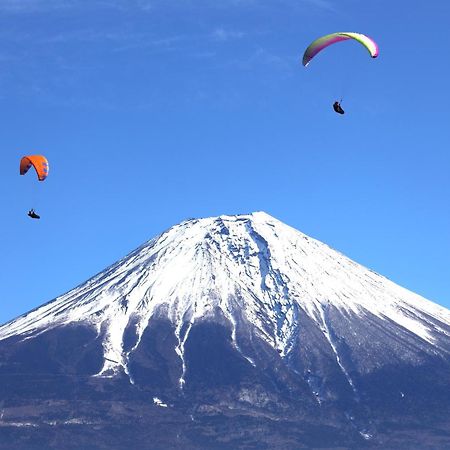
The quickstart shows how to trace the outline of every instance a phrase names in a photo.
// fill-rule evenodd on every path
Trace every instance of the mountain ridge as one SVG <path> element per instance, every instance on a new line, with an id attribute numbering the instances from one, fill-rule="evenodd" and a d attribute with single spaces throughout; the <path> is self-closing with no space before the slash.
<path id="1" fill-rule="evenodd" d="M 337 309 L 344 315 L 371 316 L 394 322 L 426 343 L 436 347 L 438 352 L 448 353 L 450 338 L 450 312 L 362 266 L 326 245 L 280 222 L 264 212 L 188 220 L 170 228 L 76 288 L 48 303 L 0 327 L 0 340 L 18 333 L 32 336 L 40 330 L 70 323 L 84 322 L 104 332 L 105 363 L 102 374 L 125 370 L 127 356 L 123 349 L 123 336 L 128 325 L 132 322 L 141 336 L 156 309 L 166 305 L 168 319 L 176 325 L 178 343 L 177 352 L 184 366 L 183 348 L 193 322 L 214 317 L 217 306 L 232 326 L 235 345 L 240 350 L 236 337 L 237 319 L 255 325 L 260 335 L 283 357 L 288 356 L 298 335 L 297 325 L 299 314 L 305 314 L 315 322 L 333 350 L 340 365 L 339 356 L 330 327 L 329 311 Z M 442 339 L 447 345 L 439 345 Z M 185 384 L 182 376 L 179 384 Z"/>
<path id="2" fill-rule="evenodd" d="M 331 448 L 436 449 L 450 445 L 450 312 L 362 266 L 333 249 L 262 212 L 249 214 L 188 220 L 175 225 L 72 290 L 0 327 L 0 449 L 95 449 L 145 448 L 150 439 L 156 449 L 266 449 Z"/>

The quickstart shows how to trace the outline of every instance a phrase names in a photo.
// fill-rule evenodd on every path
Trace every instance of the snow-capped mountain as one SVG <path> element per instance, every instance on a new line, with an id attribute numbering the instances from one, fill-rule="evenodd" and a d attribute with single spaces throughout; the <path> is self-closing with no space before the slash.
<path id="1" fill-rule="evenodd" d="M 138 389 L 150 389 L 154 407 L 159 407 L 203 418 L 216 414 L 225 417 L 230 408 L 253 417 L 257 414 L 283 421 L 308 414 L 327 429 L 334 426 L 334 439 L 341 444 L 387 442 L 378 422 L 402 420 L 411 427 L 410 414 L 432 404 L 427 410 L 428 418 L 439 412 L 450 445 L 450 419 L 444 415 L 450 411 L 450 311 L 411 292 L 353 261 L 322 243 L 284 224 L 263 212 L 253 214 L 188 220 L 171 228 L 83 284 L 50 302 L 0 327 L 0 374 L 9 375 L 12 368 L 23 367 L 18 373 L 30 375 L 36 368 L 19 356 L 38 348 L 40 370 L 59 376 L 83 376 L 97 392 L 102 383 L 121 383 L 121 397 Z M 204 448 L 183 439 L 181 448 Z M 298 449 L 302 441 L 291 437 Z M 409 413 L 397 413 L 406 406 Z M 405 443 L 395 440 L 398 449 Z M 310 434 L 312 424 L 304 426 Z"/>

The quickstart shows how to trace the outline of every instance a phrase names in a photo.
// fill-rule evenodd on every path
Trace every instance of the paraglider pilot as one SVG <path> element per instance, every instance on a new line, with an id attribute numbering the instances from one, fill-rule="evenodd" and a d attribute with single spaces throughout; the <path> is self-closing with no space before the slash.
<path id="1" fill-rule="evenodd" d="M 48 161 L 45 156 L 41 155 L 29 155 L 21 158 L 20 165 L 20 175 L 25 175 L 32 166 L 35 170 L 38 177 L 38 182 L 43 182 L 47 178 L 49 171 L 49 166 Z M 28 215 L 31 218 L 36 219 L 40 219 L 40 217 L 33 208 L 29 210 Z"/>
<path id="2" fill-rule="evenodd" d="M 333 105 L 333 108 L 335 112 L 340 114 L 344 114 L 344 110 L 342 108 L 340 104 L 340 102 L 336 101 L 335 101 Z"/>
<path id="3" fill-rule="evenodd" d="M 40 219 L 40 216 L 39 215 L 35 213 L 34 209 L 32 209 L 28 212 L 28 216 L 34 219 Z"/>

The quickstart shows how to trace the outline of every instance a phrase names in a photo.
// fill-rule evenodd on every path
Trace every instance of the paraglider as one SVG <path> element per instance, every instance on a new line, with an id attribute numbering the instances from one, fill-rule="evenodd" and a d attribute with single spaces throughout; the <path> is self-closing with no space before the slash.
<path id="1" fill-rule="evenodd" d="M 49 165 L 47 160 L 45 156 L 39 155 L 32 155 L 28 156 L 25 156 L 21 158 L 20 165 L 20 175 L 25 175 L 31 167 L 34 167 L 39 181 L 43 181 L 47 178 L 49 170 Z"/>
<path id="2" fill-rule="evenodd" d="M 306 67 L 315 56 L 324 49 L 335 43 L 352 39 L 362 44 L 368 50 L 371 57 L 376 58 L 379 53 L 379 48 L 375 41 L 369 37 L 363 34 L 351 32 L 338 32 L 323 36 L 313 41 L 307 48 L 304 53 L 302 63 Z"/>
<path id="3" fill-rule="evenodd" d="M 372 58 L 376 58 L 379 54 L 379 49 L 377 43 L 372 39 L 366 35 L 360 33 L 350 32 L 337 32 L 323 36 L 313 41 L 306 49 L 303 55 L 302 62 L 303 66 L 307 67 L 314 57 L 320 52 L 331 45 L 340 42 L 348 40 L 355 40 L 364 46 L 368 51 Z M 333 105 L 334 111 L 339 114 L 344 114 L 344 111 L 337 100 Z"/>
<path id="4" fill-rule="evenodd" d="M 34 209 L 31 209 L 28 213 L 27 215 L 32 218 L 35 219 L 40 219 L 40 216 L 39 215 L 35 213 Z"/>
<path id="5" fill-rule="evenodd" d="M 345 113 L 340 104 L 340 102 L 336 101 L 335 101 L 333 105 L 333 107 L 334 111 L 340 114 L 344 114 Z"/>
<path id="6" fill-rule="evenodd" d="M 45 156 L 39 155 L 29 155 L 21 158 L 20 165 L 20 175 L 25 175 L 31 167 L 34 167 L 35 171 L 40 182 L 44 181 L 47 177 L 49 172 L 49 166 L 48 161 Z M 40 219 L 40 216 L 32 209 L 28 212 L 28 216 L 34 219 Z"/>

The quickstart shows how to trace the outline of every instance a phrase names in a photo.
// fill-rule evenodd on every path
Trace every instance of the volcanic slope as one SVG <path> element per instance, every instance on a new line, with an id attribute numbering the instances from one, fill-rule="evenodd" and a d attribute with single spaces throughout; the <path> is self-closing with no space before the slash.
<path id="1" fill-rule="evenodd" d="M 221 434 L 237 416 L 245 417 L 243 428 L 249 437 L 245 445 L 283 445 L 288 446 L 341 444 L 409 446 L 401 430 L 414 430 L 415 441 L 438 430 L 434 443 L 450 442 L 450 386 L 448 380 L 450 352 L 450 311 L 401 287 L 328 247 L 262 212 L 252 214 L 188 220 L 176 225 L 70 292 L 0 327 L 1 375 L 29 379 L 35 372 L 60 377 L 65 385 L 53 390 L 46 384 L 44 392 L 68 406 L 75 390 L 100 394 L 116 383 L 115 396 L 108 401 L 127 402 L 134 398 L 141 415 L 140 392 L 157 399 L 151 409 L 170 411 L 172 421 L 181 425 L 178 431 L 180 448 L 200 448 L 211 443 L 206 436 L 220 437 L 223 448 L 232 448 L 239 436 Z M 263 417 L 268 431 L 270 420 L 290 424 L 274 443 L 270 432 L 258 436 L 254 419 Z M 197 441 L 187 432 L 186 416 L 198 421 L 204 441 Z M 31 394 L 30 415 L 26 420 L 42 428 Z M 92 418 L 84 409 L 79 423 L 102 422 L 100 412 Z M 73 419 L 68 407 L 60 418 L 60 425 Z M 23 418 L 12 416 L 10 422 L 25 423 Z M 4 404 L 14 401 L 5 393 Z M 163 449 L 169 436 L 161 436 Z M 388 427 L 398 427 L 388 437 Z M 8 424 L 6 411 L 1 420 Z"/>

